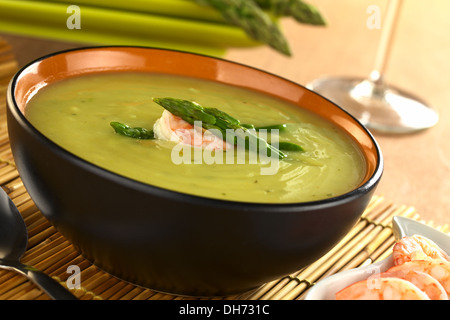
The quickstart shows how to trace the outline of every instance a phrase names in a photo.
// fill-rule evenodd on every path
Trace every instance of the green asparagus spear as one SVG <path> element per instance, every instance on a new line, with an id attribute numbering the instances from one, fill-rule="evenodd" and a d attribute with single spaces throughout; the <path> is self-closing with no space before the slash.
<path id="1" fill-rule="evenodd" d="M 202 5 L 207 5 L 219 11 L 225 20 L 229 23 L 240 27 L 252 38 L 256 40 L 267 44 L 276 50 L 287 56 L 291 55 L 290 49 L 287 41 L 278 27 L 272 20 L 267 13 L 262 10 L 253 0 L 193 0 Z"/>
<path id="2" fill-rule="evenodd" d="M 172 98 L 153 98 L 153 101 L 172 113 L 186 121 L 186 119 L 197 121 L 202 121 L 202 127 L 208 130 L 215 129 L 221 133 L 221 138 L 225 138 L 227 133 L 226 131 L 230 129 L 236 133 L 236 139 L 233 143 L 238 144 L 238 139 L 248 148 L 248 140 L 251 139 L 258 142 L 258 147 L 262 147 L 266 149 L 269 156 L 273 154 L 278 155 L 279 159 L 284 159 L 287 155 L 264 140 L 260 138 L 247 128 L 241 126 L 238 120 L 229 115 L 224 112 L 214 108 L 204 108 L 198 104 L 191 101 Z M 214 122 L 211 118 L 208 122 L 203 122 L 201 118 L 195 117 L 199 114 L 203 115 L 205 113 L 214 118 Z M 200 109 L 202 112 L 198 112 Z"/>
<path id="3" fill-rule="evenodd" d="M 227 122 L 232 125 L 240 125 L 240 121 L 232 117 L 226 113 L 216 108 L 204 108 L 204 109 L 207 113 L 212 115 L 216 117 L 216 119 L 222 119 L 222 120 Z"/>
<path id="4" fill-rule="evenodd" d="M 144 128 L 139 127 L 135 127 L 133 128 L 125 124 L 118 122 L 111 122 L 110 125 L 114 128 L 115 132 L 124 136 L 125 136 L 137 139 L 153 139 L 155 138 L 153 130 L 149 130 Z"/>
<path id="5" fill-rule="evenodd" d="M 285 131 L 287 127 L 287 124 L 280 124 L 264 126 L 256 127 L 252 124 L 242 124 L 242 126 L 247 127 L 245 128 L 256 130 L 254 131 L 259 132 L 261 130 L 277 130 L 280 132 Z M 289 142 L 287 142 L 279 141 L 278 146 L 278 148 L 282 151 L 299 151 L 303 152 L 305 150 L 300 145 Z"/>
<path id="6" fill-rule="evenodd" d="M 291 16 L 296 20 L 301 23 L 313 25 L 318 25 L 322 26 L 326 25 L 326 21 L 315 6 L 308 4 L 301 0 L 254 0 L 262 9 L 270 10 L 274 15 L 279 16 Z"/>
<path id="7" fill-rule="evenodd" d="M 178 99 L 174 99 L 177 103 L 165 103 L 164 108 L 173 114 L 178 116 L 192 125 L 194 125 L 194 121 L 201 121 L 207 124 L 214 124 L 216 120 L 216 117 L 205 112 L 203 107 L 196 103 L 191 101 Z M 161 105 L 165 101 L 155 98 L 154 101 Z M 169 98 L 164 98 L 168 101 Z"/>
<path id="8" fill-rule="evenodd" d="M 255 126 L 252 124 L 241 124 L 241 126 L 247 128 L 247 129 L 251 129 L 255 130 Z"/>

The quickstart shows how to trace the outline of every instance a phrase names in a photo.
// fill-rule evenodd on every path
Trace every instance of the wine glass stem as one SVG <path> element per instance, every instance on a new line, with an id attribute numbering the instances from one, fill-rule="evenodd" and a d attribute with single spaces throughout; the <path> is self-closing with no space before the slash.
<path id="1" fill-rule="evenodd" d="M 388 0 L 387 10 L 381 33 L 379 46 L 378 47 L 375 58 L 374 68 L 370 76 L 371 81 L 377 84 L 382 84 L 388 60 L 391 52 L 393 40 L 394 37 L 403 0 Z"/>

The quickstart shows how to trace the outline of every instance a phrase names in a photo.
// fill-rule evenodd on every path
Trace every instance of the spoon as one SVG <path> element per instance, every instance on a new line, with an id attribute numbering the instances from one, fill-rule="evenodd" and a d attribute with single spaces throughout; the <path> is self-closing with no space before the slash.
<path id="1" fill-rule="evenodd" d="M 4 190 L 0 188 L 0 268 L 13 270 L 26 276 L 48 294 L 52 299 L 59 300 L 76 300 L 78 299 L 51 277 L 33 267 L 21 263 L 20 261 L 26 249 L 28 241 L 28 232 L 24 221 L 17 208 Z"/>
<path id="2" fill-rule="evenodd" d="M 393 266 L 392 254 L 386 258 L 378 262 L 369 265 L 340 272 L 330 276 L 320 281 L 311 288 L 307 293 L 304 300 L 335 300 L 335 294 L 342 289 L 358 281 L 364 280 L 371 276 L 371 275 L 384 272 Z M 394 237 L 397 241 L 406 236 L 421 235 L 433 241 L 442 249 L 446 252 L 450 254 L 450 236 L 444 233 L 422 223 L 406 217 L 394 216 L 392 223 Z"/>

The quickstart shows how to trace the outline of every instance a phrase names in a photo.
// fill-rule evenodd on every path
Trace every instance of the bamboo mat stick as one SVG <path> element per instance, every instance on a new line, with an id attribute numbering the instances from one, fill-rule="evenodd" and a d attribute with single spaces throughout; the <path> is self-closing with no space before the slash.
<path id="1" fill-rule="evenodd" d="M 3 165 L 8 165 L 14 169 L 16 168 L 16 167 L 11 160 L 9 159 L 13 157 L 10 154 L 10 148 L 9 144 L 5 144 L 1 146 L 0 147 L 0 163 L 5 164 Z"/>
<path id="2" fill-rule="evenodd" d="M 29 281 L 21 285 L 16 288 L 14 288 L 18 290 L 14 290 L 14 294 L 9 296 L 7 299 L 10 300 L 24 300 L 29 296 L 34 297 L 34 299 L 49 299 L 50 297 L 40 289 L 33 283 Z"/>
<path id="3" fill-rule="evenodd" d="M 31 290 L 36 289 L 34 288 L 32 283 L 28 281 L 24 281 L 24 282 L 16 284 L 12 289 L 0 296 L 0 300 L 18 300 L 25 294 Z"/>
<path id="4" fill-rule="evenodd" d="M 154 300 L 174 300 L 175 296 L 170 294 L 160 293 L 161 292 L 156 292 L 154 296 L 151 298 Z M 200 300 L 207 300 L 206 298 L 202 299 L 202 298 L 197 299 Z"/>
<path id="5" fill-rule="evenodd" d="M 10 271 L 10 276 L 7 280 L 3 281 L 2 280 L 2 285 L 0 289 L 0 300 L 4 300 L 13 295 L 18 291 L 22 290 L 24 286 L 25 286 L 29 285 L 29 281 L 23 276 L 19 275 L 16 273 L 12 271 Z"/>
<path id="6" fill-rule="evenodd" d="M 17 207 L 19 207 L 25 203 L 30 201 L 31 200 L 29 195 L 26 193 L 24 193 L 12 198 L 12 200 Z"/>
<path id="7" fill-rule="evenodd" d="M 45 272 L 49 272 L 46 270 L 53 265 L 58 265 L 61 263 L 61 259 L 58 259 L 60 251 L 70 244 L 66 241 L 62 241 L 59 243 L 55 242 L 54 244 L 48 246 L 48 251 L 41 251 L 42 255 L 37 257 L 28 263 Z"/>
<path id="8" fill-rule="evenodd" d="M 53 260 L 51 264 L 46 268 L 46 272 L 50 274 L 58 275 L 58 278 L 66 280 L 65 279 L 69 277 L 67 271 L 70 265 L 77 265 L 71 262 L 79 255 L 67 240 L 63 244 L 65 245 L 62 250 L 58 251 L 51 259 Z M 62 273 L 62 278 L 61 276 Z"/>
<path id="9" fill-rule="evenodd" d="M 137 287 L 133 287 L 133 288 L 120 298 L 119 300 L 132 300 L 136 298 L 143 290 L 142 288 Z"/>
<path id="10" fill-rule="evenodd" d="M 11 297 L 10 300 L 39 300 L 47 299 L 46 294 L 38 288 L 32 288 L 34 289 L 24 292 L 19 293 L 21 294 L 17 294 L 17 297 Z"/>
<path id="11" fill-rule="evenodd" d="M 143 291 L 135 297 L 134 296 L 133 300 L 149 300 L 155 294 L 151 291 L 149 290 L 145 290 Z"/>
<path id="12" fill-rule="evenodd" d="M 10 158 L 11 158 L 11 153 L 10 144 L 8 143 L 3 143 L 0 147 L 0 159 L 4 159 L 6 161 L 2 161 L 2 163 L 11 164 L 13 163 L 7 159 Z M 15 167 L 14 165 L 13 167 Z"/>
<path id="13" fill-rule="evenodd" d="M 83 281 L 83 286 L 86 290 L 94 292 L 94 291 L 104 283 L 108 281 L 111 277 L 109 274 L 103 273 L 96 273 L 96 274 L 90 277 L 91 278 L 87 280 L 89 281 Z"/>
<path id="14" fill-rule="evenodd" d="M 25 279 L 21 279 L 16 272 L 9 270 L 4 269 L 0 269 L 0 283 L 3 283 L 0 287 L 0 295 L 3 294 L 10 289 L 14 287 L 14 283 L 18 281 L 16 280 L 23 280 L 18 282 L 19 284 L 26 281 Z"/>
<path id="15" fill-rule="evenodd" d="M 24 186 L 22 184 L 20 187 L 13 189 L 15 190 L 9 190 L 11 189 L 7 188 L 8 190 L 7 192 L 9 197 L 12 198 L 14 198 L 18 196 L 26 193 L 26 190 Z"/>
<path id="16" fill-rule="evenodd" d="M 10 146 L 9 139 L 9 135 L 6 129 L 8 127 L 5 125 L 3 130 L 1 131 L 0 136 L 0 146 L 3 148 L 9 148 Z M 0 97 L 0 98 L 4 98 L 2 97 Z"/>
<path id="17" fill-rule="evenodd" d="M 18 208 L 22 215 L 27 225 L 28 229 L 31 229 L 38 225 L 45 223 L 45 219 L 37 208 L 33 201 L 30 198 L 28 201 L 19 206 L 18 207 Z"/>
<path id="18" fill-rule="evenodd" d="M 13 191 L 22 187 L 23 187 L 23 183 L 19 176 L 17 178 L 9 182 L 3 186 L 6 192 L 9 193 L 13 192 Z"/>
<path id="19" fill-rule="evenodd" d="M 109 297 L 108 291 L 109 292 L 110 291 L 114 292 L 114 287 L 118 285 L 119 283 L 123 281 L 114 277 L 111 277 L 105 281 L 97 287 L 95 288 L 94 289 L 97 295 L 103 299 L 108 299 Z"/>
<path id="20" fill-rule="evenodd" d="M 391 249 L 395 242 L 395 239 L 392 232 L 391 226 L 390 224 L 387 228 L 383 229 L 376 239 L 370 243 L 368 245 L 360 255 L 355 257 L 354 260 L 344 267 L 343 270 L 346 270 L 352 268 L 369 264 L 377 261 L 379 256 L 383 255 L 386 251 L 388 256 L 392 251 Z M 398 214 L 398 215 L 411 218 L 415 213 L 414 208 L 408 208 L 404 211 L 395 213 L 394 215 Z"/>
<path id="21" fill-rule="evenodd" d="M 29 239 L 29 246 L 31 247 L 43 241 L 48 238 L 55 233 L 56 229 L 52 226 L 50 226 L 46 223 L 44 223 L 32 229 L 31 228 L 31 233 L 35 235 L 30 238 Z"/>
<path id="22" fill-rule="evenodd" d="M 101 295 L 104 299 L 111 300 L 116 300 L 125 293 L 125 292 L 131 288 L 131 285 L 125 282 L 121 281 L 120 281 L 115 284 L 105 291 L 101 293 Z"/>
<path id="23" fill-rule="evenodd" d="M 16 273 L 9 271 L 11 270 L 4 269 L 0 269 L 0 283 L 2 283 L 12 278 L 15 274 Z M 2 292 L 3 288 L 4 287 L 0 286 L 0 293 Z"/>
<path id="24" fill-rule="evenodd" d="M 32 221 L 36 214 L 40 214 L 37 212 L 32 215 L 28 216 L 27 222 L 32 222 L 28 225 L 29 235 L 29 239 L 28 248 L 32 248 L 36 245 L 48 240 L 54 233 L 55 231 L 54 227 L 46 220 L 39 219 Z M 44 234 L 43 230 L 47 230 Z"/>
<path id="25" fill-rule="evenodd" d="M 43 219 L 40 211 L 37 211 L 33 203 L 29 203 L 33 206 L 30 207 L 26 206 L 24 207 L 28 209 L 27 212 L 28 213 L 24 219 L 26 224 L 29 229 L 32 229 L 37 226 L 45 223 L 47 221 L 43 221 Z"/>
<path id="26" fill-rule="evenodd" d="M 123 283 L 124 285 L 121 289 L 114 293 L 110 298 L 112 300 L 125 300 L 124 297 L 128 295 L 126 294 L 132 290 L 133 290 L 134 286 L 130 284 L 126 283 Z"/>
<path id="27" fill-rule="evenodd" d="M 0 185 L 2 185 L 12 180 L 13 179 L 18 177 L 19 175 L 17 171 L 18 170 L 14 170 L 5 175 L 0 177 Z"/>
<path id="28" fill-rule="evenodd" d="M 340 269 L 340 271 L 343 271 L 361 266 L 367 259 L 370 259 L 371 253 L 375 251 L 377 247 L 386 241 L 391 235 L 392 231 L 386 228 L 381 231 L 364 249 L 349 260 L 348 262 L 344 263 Z"/>
<path id="29" fill-rule="evenodd" d="M 108 274 L 103 272 L 99 272 L 99 270 L 94 266 L 92 266 L 88 267 L 92 269 L 89 278 L 84 278 L 87 276 L 82 274 L 80 278 L 82 279 L 82 284 L 84 288 L 88 291 L 93 291 L 103 283 L 108 281 L 112 276 Z"/>
<path id="30" fill-rule="evenodd" d="M 289 279 L 291 281 L 280 290 L 273 295 L 270 299 L 273 300 L 282 300 L 286 298 L 284 297 L 290 293 L 291 292 L 292 293 L 295 287 L 296 288 L 302 290 L 302 291 L 309 287 L 311 285 L 307 281 L 298 279 L 299 278 L 294 277 Z M 296 292 L 295 295 L 297 295 Z"/>
<path id="31" fill-rule="evenodd" d="M 42 245 L 38 245 L 38 250 L 33 250 L 33 248 L 27 252 L 28 254 L 22 259 L 24 263 L 34 265 L 38 263 L 45 263 L 46 260 L 53 257 L 53 255 L 63 249 L 69 245 L 68 241 L 62 238 L 56 240 L 47 242 Z M 51 261 L 47 263 L 48 265 L 52 263 L 58 261 Z M 40 266 L 43 267 L 45 266 Z"/>
<path id="32" fill-rule="evenodd" d="M 372 254 L 370 254 L 368 258 L 365 262 L 360 265 L 363 266 L 374 263 L 382 260 L 388 256 L 392 253 L 392 249 L 396 241 L 394 236 L 392 233 L 387 240 L 379 247 L 374 250 Z"/>
<path id="33" fill-rule="evenodd" d="M 2 162 L 2 167 L 0 167 L 0 176 L 3 176 L 10 173 L 10 172 L 15 170 L 15 168 L 8 165 L 9 164 L 3 163 Z"/>

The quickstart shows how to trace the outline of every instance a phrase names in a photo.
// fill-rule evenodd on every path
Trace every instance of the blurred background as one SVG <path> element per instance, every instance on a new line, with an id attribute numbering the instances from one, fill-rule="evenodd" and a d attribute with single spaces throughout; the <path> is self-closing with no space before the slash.
<path id="1" fill-rule="evenodd" d="M 198 15 L 191 24 L 184 25 L 181 17 L 169 17 L 162 13 L 173 0 L 92 1 L 67 3 L 62 1 L 0 1 L 0 36 L 10 44 L 19 67 L 46 54 L 61 50 L 92 45 L 147 45 L 179 49 L 213 55 L 259 68 L 286 78 L 303 85 L 323 76 L 350 76 L 367 77 L 372 70 L 382 29 L 370 29 L 367 24 L 370 14 L 368 8 L 374 5 L 380 8 L 383 19 L 388 0 L 311 0 L 307 1 L 318 9 L 328 23 L 325 27 L 302 24 L 289 17 L 278 18 L 280 28 L 291 48 L 291 56 L 284 55 L 265 44 L 251 39 L 239 28 L 226 25 L 219 14 L 210 8 L 203 8 L 190 12 L 178 6 L 179 14 Z M 423 219 L 441 224 L 450 223 L 450 145 L 447 140 L 450 136 L 450 0 L 404 0 L 385 75 L 386 81 L 417 95 L 438 111 L 440 119 L 437 125 L 429 129 L 411 134 L 389 134 L 373 132 L 382 149 L 385 161 L 385 172 L 377 193 L 395 204 L 414 207 Z M 69 29 L 66 24 L 72 13 L 65 11 L 71 3 L 80 7 L 80 29 Z M 162 10 L 160 14 L 148 13 L 152 7 Z M 189 0 L 176 0 L 183 3 Z"/>

